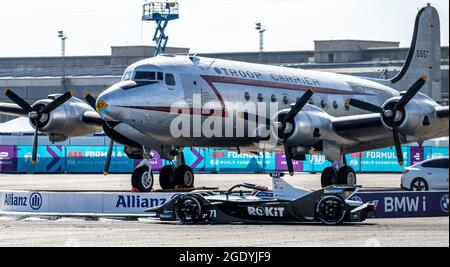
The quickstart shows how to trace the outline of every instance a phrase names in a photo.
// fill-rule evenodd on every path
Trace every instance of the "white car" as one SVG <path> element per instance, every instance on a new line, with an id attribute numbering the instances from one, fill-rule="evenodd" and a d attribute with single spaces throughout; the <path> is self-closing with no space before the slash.
<path id="1" fill-rule="evenodd" d="M 402 188 L 413 191 L 434 191 L 449 190 L 449 157 L 440 158 L 427 160 L 412 166 L 405 168 L 402 177 Z"/>

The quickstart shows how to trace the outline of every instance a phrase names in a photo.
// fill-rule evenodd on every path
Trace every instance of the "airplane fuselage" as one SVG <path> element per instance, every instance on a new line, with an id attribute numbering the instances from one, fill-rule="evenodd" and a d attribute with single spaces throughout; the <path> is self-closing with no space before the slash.
<path id="1" fill-rule="evenodd" d="M 254 112 L 270 117 L 281 110 L 290 108 L 292 104 L 308 90 L 313 89 L 315 93 L 307 108 L 312 109 L 319 109 L 334 117 L 338 117 L 365 114 L 366 112 L 346 105 L 347 98 L 355 98 L 381 106 L 389 99 L 399 95 L 398 91 L 378 83 L 357 77 L 328 73 L 281 67 L 186 56 L 161 55 L 157 57 L 138 62 L 127 69 L 121 82 L 112 87 L 98 97 L 97 109 L 102 117 L 107 120 L 125 123 L 151 139 L 151 144 L 158 143 L 165 145 L 185 147 L 252 147 L 258 139 L 254 132 L 245 130 L 243 136 L 237 133 L 242 126 L 238 123 L 242 105 L 252 105 L 257 108 Z M 172 136 L 173 120 L 180 116 L 179 112 L 188 117 L 191 127 L 189 136 Z M 210 136 L 197 126 L 200 120 L 203 127 L 208 120 L 223 119 L 221 134 Z M 227 118 L 234 118 L 228 125 L 233 133 L 227 132 Z"/>

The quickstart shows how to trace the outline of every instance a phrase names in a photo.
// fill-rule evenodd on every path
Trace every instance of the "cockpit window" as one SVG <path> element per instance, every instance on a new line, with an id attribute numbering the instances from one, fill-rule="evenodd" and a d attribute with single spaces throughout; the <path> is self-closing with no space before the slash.
<path id="1" fill-rule="evenodd" d="M 122 81 L 127 81 L 131 80 L 133 72 L 134 71 L 126 71 L 123 76 L 122 79 Z"/>
<path id="2" fill-rule="evenodd" d="M 176 84 L 175 78 L 173 74 L 167 74 L 166 73 L 165 78 L 166 85 L 171 86 L 175 86 Z"/>
<path id="3" fill-rule="evenodd" d="M 155 72 L 137 71 L 136 72 L 134 79 L 134 80 L 138 80 L 155 81 L 156 79 L 156 74 Z"/>
<path id="4" fill-rule="evenodd" d="M 162 72 L 158 72 L 157 75 L 157 80 L 159 81 L 163 81 L 164 79 L 164 74 Z"/>

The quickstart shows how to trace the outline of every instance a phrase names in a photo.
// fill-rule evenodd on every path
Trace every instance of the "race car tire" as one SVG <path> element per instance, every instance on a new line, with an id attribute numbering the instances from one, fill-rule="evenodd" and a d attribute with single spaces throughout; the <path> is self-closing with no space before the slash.
<path id="1" fill-rule="evenodd" d="M 356 173 L 353 168 L 352 168 L 348 166 L 343 166 L 338 170 L 338 174 L 337 179 L 338 184 L 345 185 L 355 186 L 357 182 Z"/>
<path id="2" fill-rule="evenodd" d="M 174 174 L 173 174 L 175 186 L 179 186 L 183 188 L 193 188 L 194 186 L 195 179 L 193 169 L 186 165 L 181 165 L 175 169 Z"/>
<path id="3" fill-rule="evenodd" d="M 334 184 L 337 179 L 335 169 L 332 167 L 328 167 L 324 169 L 321 176 L 321 182 L 322 188 L 325 188 Z"/>
<path id="4" fill-rule="evenodd" d="M 175 214 L 177 219 L 184 224 L 196 224 L 202 222 L 204 218 L 204 208 L 201 201 L 198 197 L 191 195 L 187 195 L 178 199 L 175 205 Z"/>
<path id="5" fill-rule="evenodd" d="M 322 197 L 319 201 L 316 206 L 316 215 L 318 220 L 327 225 L 337 225 L 342 224 L 347 214 L 347 207 L 345 201 L 341 197 L 334 195 L 329 195 Z"/>
<path id="6" fill-rule="evenodd" d="M 153 172 L 149 172 L 149 167 L 144 165 L 140 166 L 139 166 L 133 171 L 131 179 L 133 189 L 135 189 L 140 192 L 150 192 L 153 190 L 154 180 Z"/>
<path id="7" fill-rule="evenodd" d="M 162 190 L 168 190 L 175 189 L 174 174 L 174 170 L 173 166 L 169 165 L 167 165 L 163 167 L 160 172 L 159 181 Z"/>

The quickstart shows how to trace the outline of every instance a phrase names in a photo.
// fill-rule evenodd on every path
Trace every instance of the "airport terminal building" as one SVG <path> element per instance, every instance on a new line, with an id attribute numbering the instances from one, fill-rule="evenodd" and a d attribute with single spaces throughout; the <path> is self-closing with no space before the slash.
<path id="1" fill-rule="evenodd" d="M 156 48 L 149 46 L 129 46 L 127 47 L 111 47 L 111 55 L 99 56 L 53 57 L 4 58 L 0 58 L 0 88 L 8 88 L 22 96 L 30 103 L 46 97 L 51 94 L 60 93 L 70 89 L 75 91 L 77 95 L 81 96 L 83 91 L 87 91 L 96 96 L 113 84 L 119 81 L 126 67 L 142 59 L 152 57 Z M 400 71 L 407 57 L 409 48 L 400 48 L 398 42 L 350 40 L 331 40 L 327 41 L 315 41 L 315 51 L 293 51 L 263 52 L 262 63 L 298 68 L 319 70 L 373 78 L 392 78 Z M 441 91 L 439 95 L 433 95 L 429 92 L 423 92 L 433 97 L 437 101 L 447 101 L 449 88 L 449 46 L 441 48 L 442 61 L 441 66 L 442 77 L 441 84 Z M 259 52 L 222 53 L 198 54 L 200 56 L 258 63 L 261 59 Z M 189 48 L 167 48 L 166 53 L 183 54 L 189 54 Z M 5 116 L 0 116 L 0 123 L 13 118 Z M 0 94 L 0 102 L 8 102 L 9 100 Z"/>

